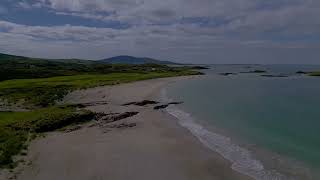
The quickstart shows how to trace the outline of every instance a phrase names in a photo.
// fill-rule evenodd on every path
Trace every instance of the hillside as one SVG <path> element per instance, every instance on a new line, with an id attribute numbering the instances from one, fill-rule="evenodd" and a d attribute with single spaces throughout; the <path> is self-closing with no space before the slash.
<path id="1" fill-rule="evenodd" d="M 0 81 L 11 79 L 39 78 L 51 77 L 55 76 L 68 75 L 72 75 L 77 74 L 81 72 L 86 72 L 91 71 L 90 67 L 90 63 L 75 63 L 67 61 L 59 60 L 56 61 L 52 60 L 32 58 L 19 56 L 10 55 L 4 54 L 0 54 Z"/>
<path id="2" fill-rule="evenodd" d="M 101 60 L 100 61 L 100 62 L 112 64 L 161 64 L 172 65 L 176 65 L 179 64 L 174 62 L 168 61 L 162 61 L 150 58 L 142 57 L 143 58 L 138 57 L 128 56 L 118 56 L 109 58 Z"/>
<path id="3" fill-rule="evenodd" d="M 47 78 L 57 76 L 69 76 L 83 74 L 106 74 L 118 72 L 135 72 L 133 73 L 142 72 L 148 72 L 155 68 L 158 72 L 170 71 L 174 71 L 179 68 L 174 68 L 162 65 L 170 62 L 151 60 L 149 59 L 143 62 L 148 62 L 147 64 L 143 63 L 138 63 L 135 60 L 136 63 L 121 63 L 105 63 L 101 61 L 96 61 L 73 59 L 45 59 L 33 58 L 18 56 L 4 54 L 0 54 L 0 81 L 12 79 L 42 78 Z"/>

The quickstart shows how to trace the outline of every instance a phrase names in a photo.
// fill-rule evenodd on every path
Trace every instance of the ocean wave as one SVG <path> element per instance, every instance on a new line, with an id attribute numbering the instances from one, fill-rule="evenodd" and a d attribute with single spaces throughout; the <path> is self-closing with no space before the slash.
<path id="1" fill-rule="evenodd" d="M 243 148 L 236 144 L 228 137 L 209 131 L 199 124 L 197 124 L 190 114 L 183 111 L 179 109 L 175 106 L 170 106 L 165 110 L 170 114 L 178 119 L 180 125 L 188 130 L 202 142 L 205 146 L 218 153 L 222 155 L 225 159 L 229 160 L 232 164 L 231 168 L 236 171 L 249 176 L 257 180 L 287 180 L 288 178 L 274 170 L 266 170 L 263 165 L 259 160 L 253 158 L 249 150 Z M 170 99 L 166 95 L 166 91 L 164 88 L 161 93 L 161 100 L 170 102 Z"/>

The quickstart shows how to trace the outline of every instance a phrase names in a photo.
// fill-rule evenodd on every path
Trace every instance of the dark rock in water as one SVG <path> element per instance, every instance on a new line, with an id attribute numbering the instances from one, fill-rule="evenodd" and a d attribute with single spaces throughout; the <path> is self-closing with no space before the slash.
<path id="1" fill-rule="evenodd" d="M 200 70 L 210 69 L 210 67 L 206 66 L 194 66 L 192 67 L 191 68 L 191 69 Z"/>
<path id="2" fill-rule="evenodd" d="M 241 73 L 266 73 L 268 71 L 262 70 L 254 70 L 254 71 L 240 72 Z"/>
<path id="3" fill-rule="evenodd" d="M 176 105 L 183 104 L 183 102 L 172 102 L 168 103 L 168 105 Z"/>
<path id="4" fill-rule="evenodd" d="M 228 73 L 220 73 L 220 75 L 227 76 L 232 75 L 236 75 L 236 73 L 232 73 L 226 72 Z"/>
<path id="5" fill-rule="evenodd" d="M 279 74 L 281 75 L 260 75 L 263 77 L 290 77 L 287 75 L 283 75 Z"/>
<path id="6" fill-rule="evenodd" d="M 103 117 L 101 120 L 106 121 L 104 122 L 109 123 L 117 121 L 130 117 L 137 115 L 140 112 L 127 112 L 120 114 L 116 115 Z"/>
<path id="7" fill-rule="evenodd" d="M 134 105 L 141 106 L 143 106 L 151 104 L 156 104 L 160 103 L 156 101 L 144 100 L 145 101 L 135 103 Z"/>
<path id="8" fill-rule="evenodd" d="M 184 103 L 182 102 L 171 102 L 169 103 L 157 106 L 154 107 L 155 110 L 164 109 L 168 107 L 170 105 L 176 105 Z"/>
<path id="9" fill-rule="evenodd" d="M 151 104 L 156 104 L 160 103 L 156 101 L 144 100 L 145 101 L 137 102 L 131 102 L 124 104 L 123 105 L 123 106 L 134 105 L 141 106 L 145 106 Z"/>
<path id="10" fill-rule="evenodd" d="M 308 74 L 308 72 L 302 71 L 297 71 L 296 74 Z"/>
<path id="11" fill-rule="evenodd" d="M 155 110 L 164 109 L 168 107 L 170 105 L 168 104 L 164 104 L 166 105 L 162 105 L 156 106 L 154 108 Z"/>

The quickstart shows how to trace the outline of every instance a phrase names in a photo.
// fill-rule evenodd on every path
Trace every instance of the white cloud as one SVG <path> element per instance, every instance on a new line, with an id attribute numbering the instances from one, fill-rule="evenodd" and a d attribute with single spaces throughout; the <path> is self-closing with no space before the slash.
<path id="1" fill-rule="evenodd" d="M 320 13 L 320 1 L 314 0 L 192 0 L 169 0 L 165 1 L 153 0 L 35 0 L 24 1 L 19 5 L 25 9 L 30 8 L 48 8 L 56 14 L 81 17 L 87 19 L 107 22 L 111 20 L 130 25 L 128 29 L 99 28 L 80 26 L 65 25 L 49 27 L 43 26 L 29 26 L 0 21 L 0 49 L 10 52 L 16 50 L 23 54 L 38 55 L 45 57 L 69 57 L 100 58 L 108 56 L 123 54 L 153 56 L 165 59 L 170 56 L 174 58 L 191 60 L 195 57 L 210 58 L 223 58 L 223 52 L 228 56 L 237 58 L 236 54 L 255 53 L 262 51 L 261 49 L 310 49 L 319 48 L 319 42 L 307 42 L 303 36 L 320 36 L 320 23 L 319 19 Z M 206 23 L 199 24 L 200 19 L 205 19 Z M 278 38 L 284 38 L 288 41 L 278 41 Z M 182 24 L 182 19 L 190 19 Z M 256 50 L 260 48 L 257 52 L 252 52 L 252 49 Z M 233 56 L 228 51 L 235 52 Z"/>
<path id="2" fill-rule="evenodd" d="M 8 12 L 7 8 L 5 8 L 5 7 L 0 5 L 0 14 L 4 14 Z"/>
<path id="3" fill-rule="evenodd" d="M 230 61 L 241 56 L 248 56 L 259 52 L 263 49 L 287 49 L 296 48 L 295 52 L 304 51 L 303 49 L 313 48 L 318 47 L 317 44 L 312 45 L 299 43 L 278 43 L 270 41 L 246 40 L 239 40 L 225 37 L 222 32 L 213 28 L 200 28 L 195 25 L 187 25 L 147 26 L 138 26 L 126 29 L 118 30 L 110 28 L 99 28 L 69 25 L 48 27 L 42 26 L 29 26 L 12 23 L 4 21 L 0 21 L 0 51 L 16 54 L 40 57 L 61 58 L 80 58 L 97 59 L 122 54 L 126 54 L 140 56 L 149 56 L 164 59 L 175 59 L 192 62 L 203 61 L 221 61 L 227 59 Z"/>
<path id="4" fill-rule="evenodd" d="M 264 33 L 268 31 L 276 31 L 280 30 L 285 31 L 288 29 L 293 33 L 317 31 L 319 25 L 320 7 L 320 2 L 315 0 L 223 0 L 170 0 L 166 1 L 152 0 L 67 0 L 35 0 L 33 5 L 37 4 L 54 9 L 56 14 L 74 16 L 103 21 L 108 21 L 112 20 L 133 25 L 168 24 L 177 24 L 184 18 L 205 18 L 214 23 L 219 21 L 220 31 L 247 32 L 247 34 L 258 33 Z"/>

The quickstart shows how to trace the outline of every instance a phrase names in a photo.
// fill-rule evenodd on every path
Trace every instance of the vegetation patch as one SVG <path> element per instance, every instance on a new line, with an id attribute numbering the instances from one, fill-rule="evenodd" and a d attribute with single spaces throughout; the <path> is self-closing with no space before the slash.
<path id="1" fill-rule="evenodd" d="M 9 80 L 0 82 L 0 99 L 5 99 L 12 103 L 16 103 L 20 101 L 25 102 L 25 105 L 31 107 L 46 107 L 52 105 L 54 105 L 56 101 L 60 100 L 69 92 L 78 89 L 82 89 L 94 87 L 98 86 L 111 85 L 149 79 L 167 77 L 198 74 L 197 72 L 186 70 L 180 70 L 178 71 L 159 72 L 129 73 L 121 73 L 99 74 L 92 75 L 92 74 L 83 75 L 65 76 L 53 77 L 49 78 L 27 79 L 21 79 Z"/>
<path id="2" fill-rule="evenodd" d="M 51 131 L 73 124 L 89 121 L 94 119 L 95 113 L 88 111 L 84 110 L 80 110 L 74 107 L 70 106 L 56 106 L 54 107 L 44 108 L 37 110 L 26 112 L 0 112 L 0 167 L 10 167 L 13 162 L 12 156 L 19 154 L 22 149 L 26 148 L 28 141 L 40 133 Z"/>
<path id="3" fill-rule="evenodd" d="M 307 75 L 314 76 L 320 76 L 320 71 L 318 72 L 312 72 Z"/>
<path id="4" fill-rule="evenodd" d="M 164 65 L 153 64 L 133 65 L 117 64 L 119 65 L 107 64 L 103 64 L 92 61 L 76 60 L 57 60 L 53 61 L 0 54 L 0 168 L 13 166 L 13 156 L 18 155 L 21 151 L 27 147 L 29 141 L 41 133 L 52 131 L 74 124 L 85 122 L 100 116 L 90 111 L 80 110 L 87 104 L 56 106 L 56 102 L 62 99 L 68 93 L 75 90 L 107 85 L 111 85 L 149 79 L 189 75 L 198 75 L 203 73 L 194 71 L 189 67 L 171 67 Z M 136 115 L 137 112 L 127 112 L 129 113 L 116 115 L 107 118 L 105 121 L 116 121 L 120 119 Z M 29 110 L 25 112 L 1 112 L 7 109 L 15 111 L 18 109 Z M 133 124 L 119 126 L 119 128 L 133 126 Z M 21 108 L 5 108 L 12 105 L 14 107 L 23 107 Z M 105 104 L 108 102 L 98 102 L 97 103 Z"/>

